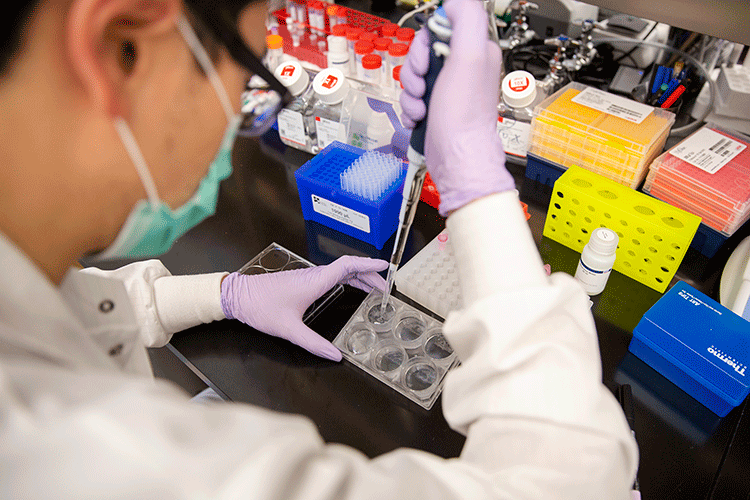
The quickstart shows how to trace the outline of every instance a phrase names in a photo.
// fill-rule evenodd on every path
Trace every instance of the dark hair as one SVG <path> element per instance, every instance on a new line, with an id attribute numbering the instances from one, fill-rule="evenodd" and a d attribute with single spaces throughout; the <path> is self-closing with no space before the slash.
<path id="1" fill-rule="evenodd" d="M 0 0 L 0 27 L 3 39 L 0 55 L 0 78 L 5 77 L 16 56 L 23 50 L 32 16 L 39 6 L 41 0 Z M 198 37 L 203 44 L 210 56 L 215 62 L 218 58 L 220 45 L 205 27 L 199 16 L 195 16 L 189 8 L 188 15 Z M 236 16 L 243 6 L 247 5 L 252 2 L 246 0 L 227 2 L 232 8 L 232 14 Z"/>
<path id="2" fill-rule="evenodd" d="M 5 0 L 0 8 L 0 29 L 3 37 L 2 48 L 0 51 L 0 77 L 5 76 L 15 56 L 22 50 L 32 16 L 38 7 L 40 0 Z"/>

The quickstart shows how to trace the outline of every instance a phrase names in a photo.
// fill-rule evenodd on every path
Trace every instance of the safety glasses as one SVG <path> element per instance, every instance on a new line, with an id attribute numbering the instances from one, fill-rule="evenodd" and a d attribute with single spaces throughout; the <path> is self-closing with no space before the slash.
<path id="1" fill-rule="evenodd" d="M 237 23 L 237 17 L 240 10 L 251 2 L 232 0 L 185 0 L 185 3 L 211 33 L 213 37 L 225 47 L 234 61 L 265 81 L 271 90 L 275 91 L 280 97 L 279 101 L 270 109 L 266 109 L 252 120 L 252 129 L 248 135 L 259 135 L 265 132 L 274 122 L 279 111 L 292 101 L 292 96 L 286 88 L 263 64 L 261 60 L 244 41 L 238 30 Z"/>

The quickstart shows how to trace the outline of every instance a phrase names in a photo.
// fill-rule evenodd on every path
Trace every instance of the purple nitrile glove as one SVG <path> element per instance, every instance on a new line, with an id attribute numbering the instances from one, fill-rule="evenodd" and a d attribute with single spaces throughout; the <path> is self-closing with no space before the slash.
<path id="1" fill-rule="evenodd" d="M 505 167 L 505 156 L 501 140 L 496 129 L 497 125 L 501 64 L 500 48 L 489 39 L 487 15 L 480 0 L 446 0 L 443 5 L 453 30 L 450 46 L 450 52 L 438 77 L 430 100 L 425 147 L 426 165 L 440 194 L 440 213 L 444 216 L 476 199 L 515 188 L 514 180 Z M 404 90 L 400 97 L 403 113 L 402 120 L 406 126 L 413 128 L 414 124 L 424 118 L 426 109 L 422 100 L 425 90 L 424 76 L 429 66 L 429 33 L 423 28 L 414 39 L 400 75 Z"/>
<path id="2" fill-rule="evenodd" d="M 289 341 L 316 355 L 335 361 L 341 361 L 341 352 L 327 340 L 302 323 L 303 313 L 312 303 L 337 284 L 348 284 L 368 292 L 375 288 L 385 290 L 385 281 L 377 272 L 387 269 L 387 261 L 360 257 L 344 256 L 329 265 L 250 276 L 237 273 L 232 273 L 225 277 L 221 286 L 221 305 L 227 319 L 237 319 L 260 331 Z"/>

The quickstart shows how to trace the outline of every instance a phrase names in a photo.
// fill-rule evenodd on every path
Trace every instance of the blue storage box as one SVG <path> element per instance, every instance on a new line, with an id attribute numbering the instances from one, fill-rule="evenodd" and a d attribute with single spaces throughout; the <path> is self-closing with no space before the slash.
<path id="1" fill-rule="evenodd" d="M 631 352 L 719 416 L 723 417 L 746 398 L 750 389 L 750 372 L 746 369 L 750 361 L 750 323 L 684 282 L 678 282 L 653 306 L 648 310 L 636 327 L 629 348 Z"/>
<path id="2" fill-rule="evenodd" d="M 297 170 L 295 174 L 304 219 L 320 223 L 340 232 L 354 237 L 381 249 L 397 229 L 406 169 L 405 165 L 400 179 L 392 185 L 376 200 L 372 201 L 345 191 L 341 188 L 340 174 L 366 151 L 362 149 L 334 141 L 317 155 Z"/>
<path id="3" fill-rule="evenodd" d="M 728 237 L 708 226 L 702 223 L 701 223 L 690 245 L 690 246 L 698 251 L 705 256 L 709 258 L 713 257 L 726 241 Z"/>
<path id="4" fill-rule="evenodd" d="M 527 153 L 527 163 L 525 171 L 525 176 L 530 179 L 545 185 L 552 187 L 557 179 L 565 172 L 565 168 L 551 161 L 531 153 Z"/>

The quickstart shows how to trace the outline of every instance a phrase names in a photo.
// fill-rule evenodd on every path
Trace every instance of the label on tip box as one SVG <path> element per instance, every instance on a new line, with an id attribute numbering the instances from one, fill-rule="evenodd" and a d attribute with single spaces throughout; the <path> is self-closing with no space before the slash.
<path id="1" fill-rule="evenodd" d="M 653 111 L 652 107 L 629 99 L 611 94 L 594 88 L 588 87 L 572 98 L 572 102 L 618 117 L 633 123 L 640 124 Z"/>
<path id="2" fill-rule="evenodd" d="M 708 173 L 713 174 L 717 172 L 745 149 L 746 145 L 727 136 L 706 128 L 704 128 L 696 132 L 669 151 L 670 154 Z"/>
<path id="3" fill-rule="evenodd" d="M 351 209 L 335 203 L 321 197 L 315 194 L 311 195 L 313 208 L 315 212 L 322 214 L 344 224 L 348 225 L 370 234 L 370 224 L 369 217 L 363 214 Z"/>

